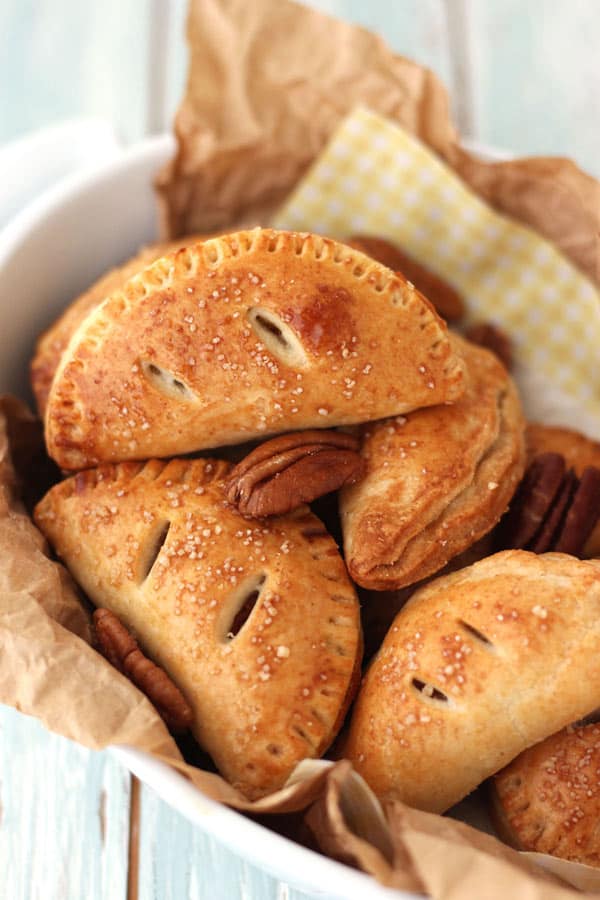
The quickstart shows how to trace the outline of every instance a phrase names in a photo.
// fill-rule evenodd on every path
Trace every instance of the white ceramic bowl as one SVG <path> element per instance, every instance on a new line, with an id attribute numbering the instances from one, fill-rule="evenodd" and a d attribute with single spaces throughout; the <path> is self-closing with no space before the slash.
<path id="1" fill-rule="evenodd" d="M 116 157 L 121 150 L 115 131 L 104 119 L 82 118 L 68 121 L 42 129 L 0 146 L 0 170 L 2 174 L 0 185 L 0 228 L 6 225 L 22 207 L 58 181 L 76 170 L 91 170 L 103 162 Z"/>
<path id="2" fill-rule="evenodd" d="M 0 270 L 5 291 L 0 300 L 0 333 L 3 337 L 0 358 L 0 393 L 11 392 L 29 400 L 28 365 L 35 339 L 67 303 L 108 268 L 130 257 L 140 245 L 157 237 L 156 209 L 152 180 L 157 170 L 174 152 L 173 140 L 166 135 L 143 142 L 96 169 L 65 178 L 57 187 L 49 189 L 12 221 L 0 234 Z M 113 747 L 110 751 L 157 794 L 223 845 L 223 853 L 233 852 L 311 897 L 332 900 L 354 900 L 414 897 L 406 893 L 383 888 L 365 875 L 297 845 L 204 796 L 184 778 L 146 754 L 129 747 Z"/>

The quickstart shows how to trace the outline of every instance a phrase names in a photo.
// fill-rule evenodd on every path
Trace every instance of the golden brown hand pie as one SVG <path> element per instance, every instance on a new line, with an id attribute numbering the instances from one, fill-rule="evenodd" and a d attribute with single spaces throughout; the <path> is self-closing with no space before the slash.
<path id="1" fill-rule="evenodd" d="M 547 452 L 555 452 L 560 454 L 564 457 L 567 469 L 573 468 L 579 478 L 587 467 L 593 467 L 600 468 L 600 443 L 593 440 L 578 432 L 569 429 L 535 423 L 529 423 L 526 432 L 526 438 L 528 465 L 534 457 Z M 600 521 L 588 539 L 583 551 L 583 557 L 600 557 Z"/>
<path id="2" fill-rule="evenodd" d="M 152 461 L 144 464 L 132 463 L 85 471 L 54 487 L 36 509 L 36 522 L 94 603 L 112 610 L 137 637 L 144 652 L 166 671 L 194 709 L 193 733 L 226 778 L 251 799 L 281 788 L 296 763 L 304 757 L 319 757 L 335 737 L 356 686 L 360 666 L 361 646 L 358 601 L 334 542 L 305 506 L 286 516 L 267 520 L 246 520 L 225 501 L 223 480 L 230 467 L 221 461 Z"/>
<path id="3" fill-rule="evenodd" d="M 133 258 L 106 273 L 70 304 L 52 326 L 39 337 L 31 364 L 31 383 L 39 414 L 43 418 L 52 381 L 62 355 L 72 336 L 90 312 L 99 306 L 102 301 L 114 291 L 123 287 L 127 280 L 157 259 L 183 246 L 187 241 L 195 243 L 203 238 L 199 235 L 167 242 L 156 243 L 142 248 Z"/>
<path id="4" fill-rule="evenodd" d="M 430 305 L 411 285 L 359 252 L 319 236 L 256 229 L 206 241 L 161 259 L 132 279 L 85 319 L 63 356 L 50 393 L 46 417 L 46 434 L 50 455 L 64 468 L 75 469 L 106 461 L 167 455 L 245 441 L 268 433 L 365 421 L 427 405 L 456 400 L 464 390 L 464 365 L 450 345 L 445 325 Z"/>
<path id="5" fill-rule="evenodd" d="M 505 511 L 524 470 L 524 423 L 516 387 L 499 360 L 490 352 L 453 335 L 452 341 L 467 363 L 468 383 L 466 392 L 456 404 L 419 410 L 408 415 L 365 426 L 362 452 L 367 464 L 367 475 L 356 484 L 341 491 L 340 506 L 346 560 L 351 576 L 362 586 L 378 590 L 403 588 L 439 570 L 452 558 L 469 547 L 493 527 Z"/>
<path id="6" fill-rule="evenodd" d="M 568 728 L 525 751 L 493 778 L 490 785 L 494 823 L 500 836 L 517 849 L 547 853 L 566 859 L 593 866 L 600 866 L 600 724 L 589 724 L 582 727 Z"/>
<path id="7" fill-rule="evenodd" d="M 504 551 L 435 581 L 415 593 L 396 618 L 366 676 L 357 699 L 344 752 L 380 798 L 401 800 L 418 808 L 440 813 L 450 807 L 526 749 L 600 706 L 600 565 L 561 554 L 538 555 L 524 551 Z"/>

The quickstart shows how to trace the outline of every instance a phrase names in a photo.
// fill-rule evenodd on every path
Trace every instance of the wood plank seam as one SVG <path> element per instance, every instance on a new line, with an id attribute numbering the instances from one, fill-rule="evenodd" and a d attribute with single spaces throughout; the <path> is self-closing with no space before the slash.
<path id="1" fill-rule="evenodd" d="M 450 91 L 453 103 L 453 116 L 462 137 L 477 138 L 480 132 L 480 124 L 478 91 L 476 74 L 476 52 L 474 36 L 475 24 L 473 19 L 475 6 L 470 0 L 442 0 L 446 19 L 446 29 L 452 81 Z"/>
<path id="2" fill-rule="evenodd" d="M 146 113 L 145 134 L 161 133 L 166 127 L 166 107 L 168 51 L 171 11 L 171 2 L 164 0 L 150 0 L 148 7 L 148 24 L 146 38 L 147 43 L 146 52 L 146 91 Z"/>
<path id="3" fill-rule="evenodd" d="M 141 788 L 139 780 L 131 774 L 130 788 L 129 833 L 128 856 L 127 889 L 127 900 L 138 900 L 139 894 L 140 848 L 140 824 L 141 802 Z"/>

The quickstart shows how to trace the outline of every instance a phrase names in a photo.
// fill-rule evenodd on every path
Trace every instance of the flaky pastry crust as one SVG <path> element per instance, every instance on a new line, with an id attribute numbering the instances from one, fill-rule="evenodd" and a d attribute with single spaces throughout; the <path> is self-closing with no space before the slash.
<path id="1" fill-rule="evenodd" d="M 286 516 L 261 521 L 244 519 L 225 499 L 224 482 L 229 464 L 213 460 L 153 461 L 144 464 L 130 463 L 85 471 L 54 487 L 36 508 L 35 520 L 92 601 L 114 612 L 136 635 L 144 652 L 167 672 L 194 710 L 193 734 L 212 757 L 224 776 L 251 800 L 281 788 L 299 759 L 320 756 L 335 737 L 356 687 L 362 648 L 357 598 L 333 540 L 305 506 Z"/>
<path id="2" fill-rule="evenodd" d="M 464 365 L 450 345 L 446 328 L 431 306 L 407 281 L 357 251 L 320 236 L 257 229 L 212 239 L 160 259 L 131 280 L 88 317 L 73 336 L 55 376 L 47 405 L 46 432 L 49 453 L 63 469 L 78 469 L 102 462 L 172 455 L 215 446 L 241 442 L 270 433 L 360 422 L 457 399 L 464 390 Z"/>
<path id="3" fill-rule="evenodd" d="M 423 810 L 442 813 L 526 749 L 600 706 L 600 565 L 561 554 L 538 555 L 524 551 L 504 551 L 450 575 L 437 579 L 415 593 L 396 618 L 363 682 L 353 712 L 344 753 L 381 799 L 398 799 Z"/>
<path id="4" fill-rule="evenodd" d="M 504 513 L 524 471 L 525 457 L 523 433 L 525 425 L 516 386 L 494 354 L 454 335 L 451 342 L 466 361 L 468 374 L 467 390 L 460 400 L 451 405 L 418 410 L 404 417 L 389 419 L 363 427 L 362 453 L 367 464 L 366 476 L 356 484 L 341 490 L 340 507 L 346 561 L 351 575 L 362 587 L 378 590 L 400 589 L 433 574 L 491 530 Z"/>
<path id="5" fill-rule="evenodd" d="M 40 417 L 44 417 L 49 391 L 63 352 L 67 347 L 72 336 L 90 312 L 97 308 L 104 299 L 120 288 L 133 276 L 157 259 L 182 247 L 188 241 L 198 242 L 202 237 L 198 235 L 187 239 L 182 238 L 172 241 L 156 243 L 142 248 L 133 258 L 106 273 L 73 301 L 53 324 L 38 339 L 30 368 L 31 384 Z"/>
<path id="6" fill-rule="evenodd" d="M 568 860 L 600 867 L 600 724 L 589 724 L 582 727 L 568 728 L 527 750 L 493 778 L 490 785 L 494 823 L 501 837 L 517 849 L 551 854 Z"/>

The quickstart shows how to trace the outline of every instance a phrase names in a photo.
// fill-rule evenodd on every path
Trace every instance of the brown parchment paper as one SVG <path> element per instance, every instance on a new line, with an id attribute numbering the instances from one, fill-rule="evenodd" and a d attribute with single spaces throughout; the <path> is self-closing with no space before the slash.
<path id="1" fill-rule="evenodd" d="M 133 736 L 155 752 L 179 755 L 175 745 L 151 704 L 92 649 L 90 619 L 79 598 L 74 583 L 64 568 L 49 558 L 46 542 L 25 511 L 18 497 L 19 484 L 12 462 L 8 434 L 20 435 L 14 445 L 19 453 L 36 455 L 36 431 L 32 426 L 33 418 L 26 408 L 12 398 L 1 398 L 0 403 L 0 587 L 0 701 L 41 719 L 48 728 L 93 748 L 100 748 L 111 742 L 127 742 Z"/>
<path id="2" fill-rule="evenodd" d="M 447 92 L 433 72 L 393 53 L 381 38 L 362 29 L 286 0 L 190 0 L 188 31 L 190 61 L 187 88 L 175 120 L 178 152 L 157 178 L 164 234 L 169 237 L 220 228 L 234 221 L 263 225 L 297 182 L 345 115 L 359 103 L 390 118 L 418 137 L 452 166 L 475 191 L 500 211 L 532 227 L 553 242 L 590 277 L 600 283 L 598 264 L 600 241 L 600 183 L 564 158 L 537 158 L 487 164 L 463 149 L 450 118 Z"/>
<path id="3" fill-rule="evenodd" d="M 216 230 L 233 222 L 264 223 L 315 158 L 342 117 L 359 102 L 391 118 L 418 136 L 448 162 L 489 202 L 548 236 L 586 272 L 600 280 L 595 264 L 600 221 L 600 186 L 565 160 L 528 160 L 491 165 L 480 162 L 462 150 L 449 117 L 447 95 L 438 80 L 425 68 L 396 56 L 375 35 L 285 0 L 191 0 L 188 27 L 191 61 L 187 90 L 176 119 L 177 154 L 157 179 L 164 227 L 169 235 Z M 48 728 L 93 749 L 124 743 L 145 750 L 183 774 L 207 795 L 248 813 L 285 813 L 308 809 L 307 822 L 323 851 L 376 877 L 385 884 L 441 898 L 507 897 L 518 900 L 580 896 L 498 841 L 463 824 L 396 805 L 382 813 L 373 795 L 361 787 L 348 761 L 301 763 L 284 789 L 252 805 L 216 774 L 187 765 L 152 705 L 93 649 L 89 617 L 66 570 L 49 558 L 45 543 L 18 500 L 19 484 L 11 459 L 11 450 L 25 472 L 39 457 L 40 426 L 20 404 L 5 398 L 0 407 L 0 701 L 41 719 Z M 580 883 L 587 890 L 600 889 L 599 876 Z M 556 872 L 569 878 L 570 865 L 554 862 Z"/>
<path id="4" fill-rule="evenodd" d="M 506 900 L 508 896 L 533 900 L 562 900 L 582 896 L 566 886 L 558 866 L 553 873 L 540 871 L 535 861 L 539 854 L 521 854 L 465 823 L 412 809 L 399 802 L 388 806 L 384 817 L 370 789 L 347 760 L 330 770 L 324 791 L 307 813 L 306 820 L 323 852 L 373 875 L 386 886 L 440 898 L 485 898 L 489 900 Z"/>

